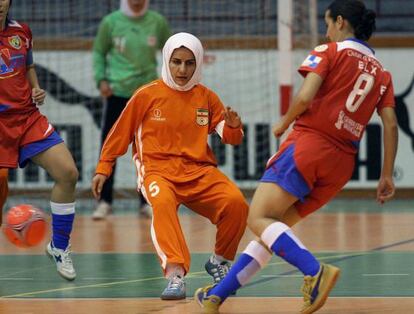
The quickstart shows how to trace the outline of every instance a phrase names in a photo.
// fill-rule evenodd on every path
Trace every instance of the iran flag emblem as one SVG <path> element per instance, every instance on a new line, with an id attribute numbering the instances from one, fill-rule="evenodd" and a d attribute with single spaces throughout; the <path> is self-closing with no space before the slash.
<path id="1" fill-rule="evenodd" d="M 198 125 L 203 126 L 207 125 L 209 121 L 209 113 L 208 109 L 197 109 L 196 114 L 196 121 Z"/>

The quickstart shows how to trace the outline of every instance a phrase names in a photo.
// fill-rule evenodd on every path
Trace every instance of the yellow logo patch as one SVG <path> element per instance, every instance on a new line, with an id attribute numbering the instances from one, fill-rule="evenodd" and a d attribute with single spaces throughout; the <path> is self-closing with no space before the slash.
<path id="1" fill-rule="evenodd" d="M 17 35 L 10 37 L 8 39 L 9 44 L 14 48 L 16 49 L 20 49 L 21 47 L 22 42 L 21 41 L 20 37 Z"/>

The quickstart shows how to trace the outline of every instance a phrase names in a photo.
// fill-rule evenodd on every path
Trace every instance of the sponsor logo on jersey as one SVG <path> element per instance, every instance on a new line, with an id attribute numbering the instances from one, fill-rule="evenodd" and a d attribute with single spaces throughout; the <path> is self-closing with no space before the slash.
<path id="1" fill-rule="evenodd" d="M 19 69 L 20 68 L 24 67 L 25 63 L 25 59 L 23 54 L 13 54 L 15 55 L 10 54 L 9 50 L 6 48 L 7 49 L 2 49 L 0 52 L 0 79 L 3 79 L 11 77 L 16 75 L 20 73 L 19 71 L 14 71 Z M 5 74 L 9 74 L 7 73 L 13 73 L 13 74 L 5 76 Z"/>
<path id="2" fill-rule="evenodd" d="M 164 121 L 167 119 L 163 117 L 162 118 L 162 113 L 160 109 L 157 108 L 153 110 L 153 116 L 149 119 L 153 120 L 158 121 Z"/>
<path id="3" fill-rule="evenodd" d="M 208 109 L 204 109 L 198 108 L 196 112 L 196 122 L 198 125 L 203 126 L 207 125 L 209 121 L 209 113 Z"/>
<path id="4" fill-rule="evenodd" d="M 308 55 L 308 56 L 304 61 L 302 64 L 303 68 L 304 67 L 316 68 L 322 59 L 321 57 L 313 55 Z"/>
<path id="5" fill-rule="evenodd" d="M 19 36 L 17 35 L 9 37 L 8 36 L 8 41 L 11 46 L 16 49 L 20 49 L 22 44 L 22 42 Z"/>
<path id="6" fill-rule="evenodd" d="M 47 130 L 44 132 L 43 136 L 46 136 L 53 128 L 53 127 L 49 122 Z"/>
<path id="7" fill-rule="evenodd" d="M 339 113 L 337 121 L 334 126 L 339 130 L 344 129 L 353 135 L 358 138 L 360 138 L 364 129 L 364 125 L 361 124 L 355 121 L 348 116 L 347 116 L 343 110 L 342 109 Z"/>
<path id="8" fill-rule="evenodd" d="M 4 60 L 1 55 L 0 53 L 0 75 L 2 75 L 13 72 L 13 68 L 9 67 Z"/>

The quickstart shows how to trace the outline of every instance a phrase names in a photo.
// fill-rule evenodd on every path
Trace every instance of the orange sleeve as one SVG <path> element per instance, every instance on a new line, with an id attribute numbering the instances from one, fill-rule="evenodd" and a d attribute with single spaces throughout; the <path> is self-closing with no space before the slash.
<path id="1" fill-rule="evenodd" d="M 224 106 L 219 98 L 215 93 L 208 89 L 209 95 L 209 102 L 211 110 L 211 122 L 210 126 L 209 133 L 217 132 L 221 138 L 224 144 L 238 145 L 242 142 L 244 133 L 243 132 L 243 128 L 241 124 L 239 128 L 232 128 L 226 125 L 224 120 L 222 114 L 224 110 Z"/>
<path id="2" fill-rule="evenodd" d="M 142 121 L 145 111 L 144 107 L 142 103 L 143 102 L 141 93 L 137 91 L 128 102 L 125 108 L 111 129 L 106 138 L 102 148 L 99 161 L 95 173 L 98 174 L 102 174 L 108 177 L 112 172 L 113 166 L 117 158 L 125 154 L 130 144 L 134 139 L 134 135 Z"/>

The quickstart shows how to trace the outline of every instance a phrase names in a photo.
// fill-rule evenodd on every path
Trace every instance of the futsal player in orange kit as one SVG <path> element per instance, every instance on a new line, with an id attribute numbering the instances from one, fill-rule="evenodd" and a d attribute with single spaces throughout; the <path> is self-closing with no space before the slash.
<path id="1" fill-rule="evenodd" d="M 217 162 L 207 142 L 209 134 L 216 132 L 221 136 L 223 143 L 236 145 L 241 143 L 243 136 L 241 119 L 236 112 L 229 107 L 225 108 L 217 95 L 200 83 L 203 59 L 203 47 L 197 37 L 187 33 L 178 33 L 169 38 L 163 49 L 162 79 L 156 80 L 138 89 L 132 97 L 106 138 L 92 183 L 93 195 L 98 198 L 105 180 L 109 177 L 116 159 L 127 151 L 129 144 L 133 143 L 133 155 L 138 177 L 138 187 L 153 209 L 151 236 L 168 283 L 161 295 L 161 299 L 182 299 L 186 297 L 184 277 L 190 268 L 190 254 L 181 229 L 177 212 L 179 205 L 183 204 L 195 212 L 209 219 L 217 228 L 215 251 L 206 263 L 205 268 L 217 284 L 230 269 L 230 260 L 234 259 L 239 242 L 245 230 L 248 210 L 248 206 L 239 188 L 217 169 Z"/>

